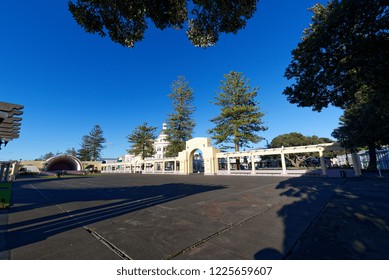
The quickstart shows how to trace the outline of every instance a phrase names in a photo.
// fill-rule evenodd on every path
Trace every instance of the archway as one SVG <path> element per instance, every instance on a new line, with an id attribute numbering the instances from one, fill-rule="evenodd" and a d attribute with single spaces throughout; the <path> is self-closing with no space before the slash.
<path id="1" fill-rule="evenodd" d="M 203 160 L 203 169 L 204 175 L 216 175 L 216 170 L 215 166 L 216 162 L 216 154 L 221 151 L 211 146 L 211 142 L 209 138 L 202 138 L 198 137 L 200 138 L 195 138 L 191 139 L 186 142 L 186 148 L 184 151 L 180 152 L 176 160 L 179 161 L 180 167 L 180 174 L 189 174 L 193 173 L 193 164 L 194 158 L 196 151 L 200 150 Z"/>
<path id="2" fill-rule="evenodd" d="M 197 150 L 193 150 L 189 155 L 189 173 L 204 173 L 204 160 L 203 155 L 204 153 L 200 150 L 202 149 L 195 149 Z"/>
<path id="3" fill-rule="evenodd" d="M 45 169 L 43 170 L 50 172 L 61 170 L 72 171 L 82 171 L 83 167 L 81 161 L 75 157 L 68 155 L 59 155 L 48 159 L 45 163 Z"/>

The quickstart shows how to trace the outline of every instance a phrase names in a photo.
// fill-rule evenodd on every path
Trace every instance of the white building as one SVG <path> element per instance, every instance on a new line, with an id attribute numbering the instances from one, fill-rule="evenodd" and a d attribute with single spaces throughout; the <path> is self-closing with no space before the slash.
<path id="1" fill-rule="evenodd" d="M 162 125 L 162 129 L 159 134 L 157 138 L 154 141 L 154 147 L 155 153 L 153 157 L 150 158 L 157 159 L 163 159 L 165 158 L 166 148 L 168 146 L 169 142 L 167 141 L 167 137 L 168 135 L 166 133 L 167 129 L 167 125 L 168 124 L 164 123 Z M 116 162 L 132 162 L 137 156 L 133 154 L 126 154 L 118 158 Z"/>
<path id="2" fill-rule="evenodd" d="M 376 154 L 378 167 L 380 169 L 384 169 L 388 170 L 389 168 L 389 148 L 388 146 L 384 146 L 379 149 L 376 150 Z M 352 160 L 352 154 L 348 153 L 346 159 L 346 155 L 339 155 L 338 154 L 336 158 L 331 159 L 333 166 L 345 167 L 349 166 L 353 167 Z M 368 150 L 362 150 L 357 153 L 357 159 L 362 169 L 367 169 L 369 165 L 370 158 Z"/>
<path id="3" fill-rule="evenodd" d="M 376 150 L 376 154 L 378 167 L 380 169 L 389 169 L 389 148 L 388 146 L 384 146 L 379 149 Z M 358 151 L 358 155 L 363 169 L 367 169 L 369 164 L 370 159 L 369 152 L 368 150 L 363 150 L 359 152 Z"/>
<path id="4" fill-rule="evenodd" d="M 156 140 L 155 138 L 154 146 L 156 153 L 154 156 L 155 159 L 161 159 L 165 158 L 166 148 L 167 147 L 169 143 L 167 140 L 167 136 L 166 132 L 167 128 L 167 124 L 165 123 L 163 123 L 162 128 L 157 138 Z"/>
<path id="5" fill-rule="evenodd" d="M 131 172 L 131 173 L 140 171 L 141 167 L 141 161 L 140 157 L 133 154 L 126 154 L 114 160 L 105 161 L 103 162 L 102 171 L 105 172 Z M 154 142 L 154 148 L 156 153 L 149 159 L 165 159 L 166 148 L 169 143 L 167 140 L 167 133 L 166 135 L 167 127 L 167 123 L 162 123 L 162 129 L 157 137 Z"/>

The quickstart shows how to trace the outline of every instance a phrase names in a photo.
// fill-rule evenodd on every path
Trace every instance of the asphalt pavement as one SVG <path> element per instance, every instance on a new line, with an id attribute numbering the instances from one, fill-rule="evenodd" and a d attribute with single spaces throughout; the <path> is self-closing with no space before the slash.
<path id="1" fill-rule="evenodd" d="M 173 259 L 229 260 L 262 259 L 389 259 L 389 180 L 385 178 L 368 177 L 354 178 L 316 178 L 302 177 L 298 178 L 274 177 L 232 176 L 111 174 L 94 176 L 65 176 L 60 179 L 43 177 L 19 178 L 13 184 L 13 205 L 7 210 L 0 210 L 0 259 L 27 260 L 52 259 L 56 260 Z"/>

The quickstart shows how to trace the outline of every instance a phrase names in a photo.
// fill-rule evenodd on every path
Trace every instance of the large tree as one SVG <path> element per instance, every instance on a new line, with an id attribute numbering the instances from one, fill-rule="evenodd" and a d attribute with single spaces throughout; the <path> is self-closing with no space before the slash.
<path id="1" fill-rule="evenodd" d="M 154 141 L 156 137 L 155 133 L 157 128 L 150 126 L 146 122 L 141 125 L 137 126 L 132 133 L 128 135 L 128 142 L 131 143 L 131 147 L 128 152 L 140 157 L 143 159 L 147 157 L 151 157 L 155 154 Z"/>
<path id="2" fill-rule="evenodd" d="M 166 28 L 183 29 L 186 22 L 188 26 L 186 33 L 193 45 L 203 47 L 215 45 L 219 38 L 219 33 L 236 33 L 246 26 L 247 20 L 251 18 L 255 12 L 258 0 L 227 0 L 223 1 L 205 0 L 160 0 L 156 1 L 148 0 L 74 0 L 69 2 L 69 9 L 77 23 L 90 33 L 97 33 L 102 37 L 108 34 L 111 40 L 127 47 L 133 47 L 135 43 L 141 41 L 148 26 L 148 23 L 153 22 L 156 27 L 162 30 Z"/>
<path id="3" fill-rule="evenodd" d="M 193 104 L 194 98 L 193 90 L 184 76 L 180 76 L 171 84 L 171 93 L 167 96 L 172 100 L 173 113 L 169 114 L 167 122 L 167 130 L 166 132 L 169 143 L 166 150 L 166 156 L 177 156 L 180 151 L 185 150 L 185 142 L 192 138 L 193 130 L 195 126 L 195 122 L 192 117 L 195 110 L 195 108 Z"/>
<path id="4" fill-rule="evenodd" d="M 106 141 L 106 140 L 103 136 L 103 132 L 100 126 L 99 125 L 95 125 L 88 135 L 83 136 L 82 139 L 81 147 L 78 151 L 78 156 L 81 160 L 85 160 L 86 161 L 90 160 L 94 161 L 101 157 L 101 151 L 106 147 L 103 145 Z"/>
<path id="5" fill-rule="evenodd" d="M 363 84 L 373 88 L 387 89 L 389 74 L 389 36 L 387 32 L 389 25 L 387 0 L 347 0 L 339 1 L 335 0 L 329 2 L 327 6 L 318 3 L 310 9 L 313 13 L 312 22 L 309 28 L 305 29 L 302 40 L 292 52 L 293 60 L 286 70 L 285 75 L 288 79 L 294 79 L 292 86 L 287 87 L 284 92 L 290 102 L 319 111 L 330 104 L 345 109 L 351 103 L 355 102 L 355 94 Z"/>
<path id="6" fill-rule="evenodd" d="M 291 132 L 293 133 L 283 134 L 278 136 L 273 139 L 270 144 L 271 148 L 278 148 L 283 146 L 285 147 L 298 146 L 315 145 L 313 144 L 329 143 L 334 142 L 329 139 L 330 138 L 323 137 L 319 137 L 315 135 L 311 136 L 306 136 L 300 133 L 296 132 Z"/>
<path id="7" fill-rule="evenodd" d="M 376 169 L 377 164 L 376 151 L 377 146 L 383 145 L 389 143 L 389 95 L 384 102 L 383 98 L 375 99 L 380 95 L 378 94 L 370 93 L 368 87 L 362 87 L 356 95 L 356 101 L 347 108 L 340 120 L 340 127 L 334 130 L 332 134 L 344 147 L 352 151 L 357 147 L 368 147 L 370 159 L 368 169 Z M 377 105 L 380 103 L 386 103 L 386 106 Z"/>
<path id="8" fill-rule="evenodd" d="M 283 134 L 278 136 L 273 139 L 270 145 L 271 148 L 289 147 L 296 146 L 301 146 L 312 145 L 316 144 L 329 143 L 334 142 L 327 138 L 323 137 L 319 137 L 315 135 L 311 136 L 304 136 L 303 134 L 295 132 L 291 132 L 293 133 Z M 313 155 L 310 153 L 305 153 L 295 154 L 285 154 L 285 156 L 291 164 L 295 167 L 299 167 L 301 163 L 302 163 L 309 157 Z"/>
<path id="9" fill-rule="evenodd" d="M 284 93 L 290 102 L 305 107 L 311 107 L 319 112 L 330 104 L 346 110 L 353 110 L 354 119 L 359 117 L 364 118 L 365 122 L 354 122 L 353 129 L 358 131 L 360 137 L 365 139 L 364 143 L 369 146 L 375 151 L 375 145 L 387 139 L 387 135 L 380 134 L 378 138 L 371 137 L 371 132 L 379 129 L 375 120 L 378 114 L 369 114 L 355 108 L 362 108 L 362 104 L 368 105 L 383 113 L 380 118 L 387 116 L 388 105 L 389 71 L 389 9 L 387 0 L 332 0 L 326 6 L 318 4 L 311 8 L 313 13 L 312 22 L 309 28 L 305 29 L 303 40 L 292 53 L 293 59 L 285 73 L 286 78 L 295 80 L 293 84 L 285 89 Z M 364 99 L 369 100 L 368 104 L 361 101 Z M 346 129 L 344 133 L 352 130 Z M 388 123 L 389 119 L 383 121 Z M 361 99 L 361 94 L 365 97 Z"/>
<path id="10" fill-rule="evenodd" d="M 216 94 L 214 104 L 220 107 L 220 114 L 216 117 L 210 120 L 215 124 L 214 128 L 208 130 L 217 145 L 223 143 L 222 148 L 234 148 L 237 152 L 242 147 L 249 147 L 249 143 L 258 143 L 262 138 L 256 133 L 267 129 L 263 124 L 262 118 L 264 115 L 260 110 L 259 103 L 256 99 L 259 88 L 257 87 L 251 88 L 249 79 L 246 79 L 243 73 L 232 71 L 228 74 L 225 74 L 220 86 L 219 85 L 220 92 Z M 233 146 L 225 145 L 232 142 Z M 237 166 L 240 167 L 238 162 Z"/>

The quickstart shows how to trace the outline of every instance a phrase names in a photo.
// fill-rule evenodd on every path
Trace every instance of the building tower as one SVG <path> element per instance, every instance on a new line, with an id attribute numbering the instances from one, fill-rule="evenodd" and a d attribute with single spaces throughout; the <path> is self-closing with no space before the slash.
<path id="1" fill-rule="evenodd" d="M 157 159 L 161 159 L 165 158 L 166 147 L 167 147 L 169 143 L 167 140 L 167 124 L 165 123 L 162 124 L 162 129 L 159 134 L 157 138 L 154 143 L 155 147 L 156 153 L 154 157 Z"/>

